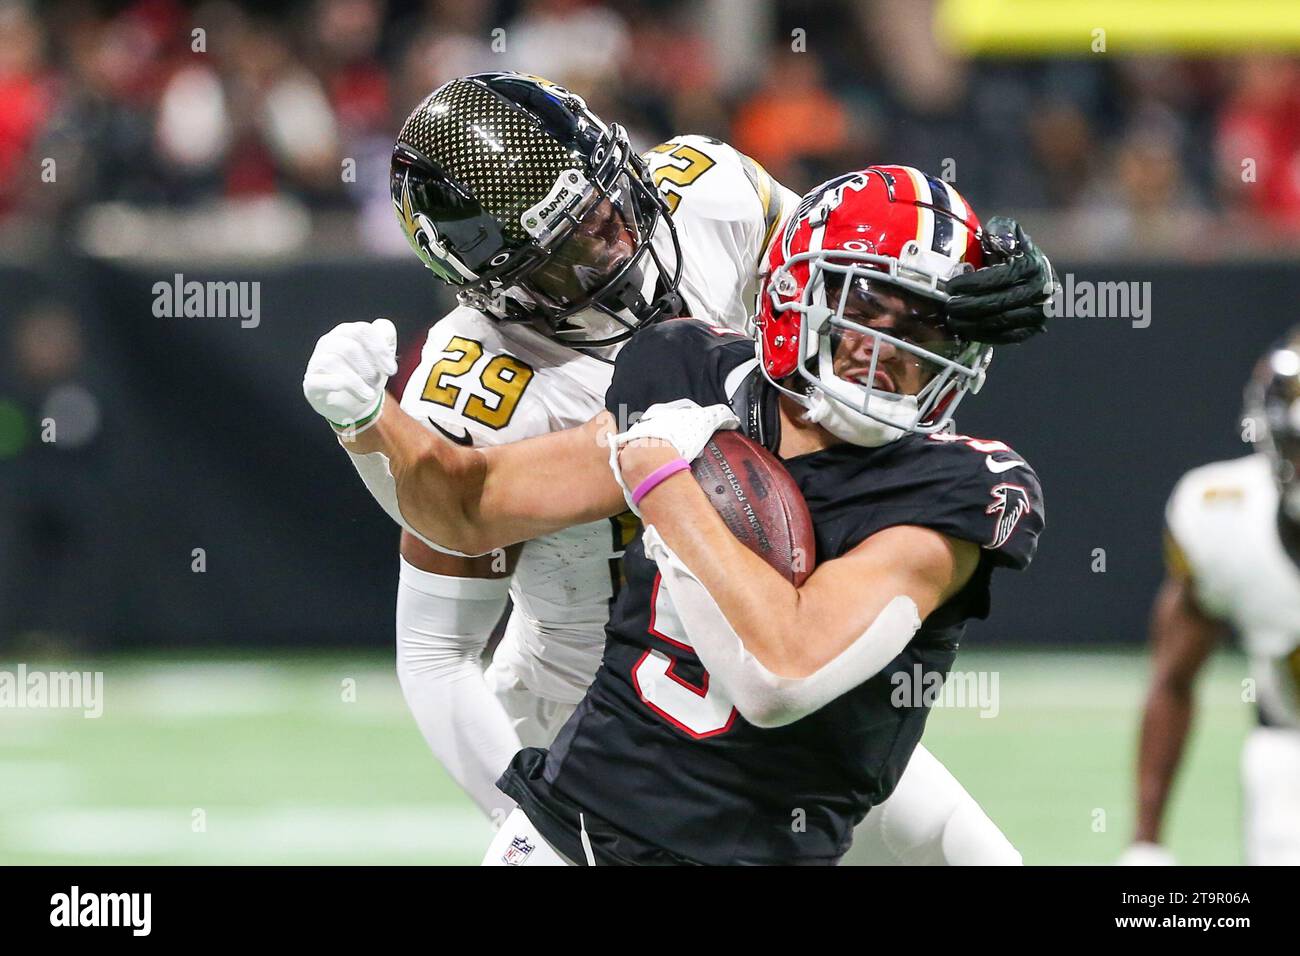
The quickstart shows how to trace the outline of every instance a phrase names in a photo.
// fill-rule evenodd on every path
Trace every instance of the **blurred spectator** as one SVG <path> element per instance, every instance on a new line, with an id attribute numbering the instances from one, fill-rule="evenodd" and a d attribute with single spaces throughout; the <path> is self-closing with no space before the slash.
<path id="1" fill-rule="evenodd" d="M 1237 64 L 1232 90 L 1220 118 L 1217 148 L 1225 197 L 1235 211 L 1248 214 L 1248 221 L 1263 222 L 1280 231 L 1300 232 L 1300 63 L 1253 55 Z"/>
<path id="2" fill-rule="evenodd" d="M 53 96 L 44 62 L 44 36 L 26 3 L 8 2 L 0 6 L 0 33 L 5 39 L 0 45 L 0 102 L 5 106 L 0 112 L 0 216 L 15 201 L 19 177 L 30 181 L 38 176 L 37 168 L 23 168 L 29 152 L 49 117 Z"/>
<path id="3" fill-rule="evenodd" d="M 486 0 L 428 0 L 421 15 L 402 20 L 393 31 L 400 39 L 389 66 L 397 70 L 396 91 L 391 118 L 392 125 L 398 124 L 425 95 L 456 76 L 502 68 L 490 45 L 491 18 L 494 4 Z"/>
<path id="4" fill-rule="evenodd" d="M 1147 114 L 1137 117 L 1120 142 L 1109 169 L 1088 189 L 1067 219 L 1078 240 L 1110 256 L 1146 249 L 1157 248 L 1194 259 L 1202 256 L 1209 225 L 1202 205 L 1185 177 L 1181 161 L 1182 131 L 1174 115 L 1154 106 Z"/>
<path id="5" fill-rule="evenodd" d="M 595 106 L 595 100 L 609 97 L 611 84 L 617 89 L 621 68 L 629 53 L 629 37 L 625 21 L 615 10 L 589 0 L 527 0 L 523 12 L 506 26 L 503 38 L 506 46 L 498 67 L 537 74 L 585 93 Z"/>
<path id="6" fill-rule="evenodd" d="M 1248 56 L 1238 61 L 1126 55 L 1078 59 L 968 60 L 944 47 L 933 28 L 934 0 L 780 0 L 758 11 L 735 0 L 310 0 L 267 5 L 244 0 L 53 0 L 45 4 L 0 0 L 0 226 L 17 214 L 66 229 L 102 202 L 180 211 L 251 199 L 285 208 L 287 216 L 345 225 L 338 243 L 396 252 L 405 246 L 389 220 L 384 169 L 394 132 L 416 102 L 450 77 L 486 70 L 515 69 L 547 76 L 580 92 L 597 112 L 627 127 L 637 145 L 648 147 L 675 133 L 700 132 L 734 142 L 798 192 L 843 169 L 880 161 L 913 163 L 950 176 L 981 205 L 1019 213 L 1053 209 L 1086 230 L 1119 229 L 1123 242 L 1178 236 L 1185 218 L 1233 220 L 1241 243 L 1265 246 L 1277 235 L 1300 238 L 1300 66 L 1294 58 Z M 746 55 L 743 71 L 717 56 L 723 42 L 728 50 L 768 49 L 766 56 Z M 56 165 L 54 182 L 42 178 L 46 158 Z"/>
<path id="7" fill-rule="evenodd" d="M 865 149 L 850 159 L 852 142 L 849 115 L 844 105 L 824 83 L 819 62 L 816 58 L 779 46 L 772 52 L 770 69 L 762 87 L 739 106 L 734 123 L 733 145 L 762 162 L 779 181 L 803 184 L 801 190 L 848 167 L 861 166 Z"/>
<path id="8" fill-rule="evenodd" d="M 82 643 L 100 638 L 109 621 L 105 610 L 110 608 L 112 483 L 106 479 L 107 445 L 103 438 L 100 403 L 84 371 L 85 347 L 80 322 L 63 304 L 43 302 L 23 313 L 13 327 L 5 350 L 11 365 L 0 380 L 10 384 L 0 389 L 0 644 L 34 632 L 51 637 L 58 643 Z"/>
<path id="9" fill-rule="evenodd" d="M 663 7 L 636 7 L 631 17 L 627 56 L 622 66 L 622 104 L 616 120 L 628 128 L 634 141 L 647 148 L 678 134 L 700 133 L 725 139 L 731 134 L 720 85 L 722 81 L 715 68 L 714 43 L 699 30 L 687 29 L 698 9 L 685 2 Z"/>
<path id="10" fill-rule="evenodd" d="M 1087 190 L 1097 159 L 1095 146 L 1097 138 L 1088 118 L 1075 102 L 1061 98 L 1043 103 L 1029 119 L 1028 128 L 1035 158 L 1041 174 L 1042 196 L 1048 205 L 1065 208 L 1073 207 Z"/>

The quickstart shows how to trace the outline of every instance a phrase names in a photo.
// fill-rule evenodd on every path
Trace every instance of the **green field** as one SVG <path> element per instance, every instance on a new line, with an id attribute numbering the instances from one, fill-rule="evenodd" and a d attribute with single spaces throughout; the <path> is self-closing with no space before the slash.
<path id="1" fill-rule="evenodd" d="M 410 719 L 386 656 L 365 657 L 115 658 L 87 664 L 28 663 L 29 670 L 101 669 L 105 675 L 103 717 L 91 720 L 67 711 L 0 709 L 0 863 L 307 863 L 478 863 L 491 829 L 435 763 Z M 1132 826 L 1131 763 L 1146 664 L 1138 654 L 961 653 L 960 668 L 998 673 L 1000 713 L 985 719 L 974 709 L 938 709 L 930 720 L 925 743 L 958 776 L 1022 852 L 1027 863 L 1108 863 L 1122 850 Z M 1238 751 L 1252 718 L 1239 693 L 1244 661 L 1220 655 L 1202 683 L 1200 720 L 1175 802 L 1169 841 L 1183 863 L 1240 863 Z"/>

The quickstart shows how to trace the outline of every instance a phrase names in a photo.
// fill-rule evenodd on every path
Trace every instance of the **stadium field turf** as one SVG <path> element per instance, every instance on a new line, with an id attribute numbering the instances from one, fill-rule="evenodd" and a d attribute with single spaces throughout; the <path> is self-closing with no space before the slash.
<path id="1" fill-rule="evenodd" d="M 362 656 L 122 657 L 72 664 L 28 662 L 28 670 L 96 669 L 104 672 L 104 714 L 92 720 L 70 711 L 0 708 L 0 863 L 326 864 L 477 864 L 491 832 L 489 825 L 434 762 L 408 714 L 386 655 Z M 1126 844 L 1132 825 L 1132 761 L 1147 661 L 1135 652 L 1052 653 L 963 650 L 957 667 L 997 681 L 996 707 L 939 707 L 931 717 L 924 742 L 949 767 L 1020 849 L 1027 863 L 1110 863 Z M 1220 654 L 1201 681 L 1198 718 L 1188 760 L 1178 784 L 1167 839 L 1182 863 L 1240 863 L 1239 749 L 1253 717 L 1242 701 L 1243 659 Z"/>

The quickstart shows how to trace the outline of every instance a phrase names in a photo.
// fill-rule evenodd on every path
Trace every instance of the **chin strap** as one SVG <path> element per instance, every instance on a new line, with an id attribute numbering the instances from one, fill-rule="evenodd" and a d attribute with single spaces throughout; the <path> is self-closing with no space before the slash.
<path id="1" fill-rule="evenodd" d="M 774 454 L 778 453 L 780 443 L 781 429 L 777 394 L 763 376 L 758 366 L 758 360 L 754 359 L 732 371 L 732 375 L 740 374 L 739 381 L 733 384 L 729 376 L 727 384 L 727 395 L 729 404 L 740 423 L 740 428 L 745 435 Z"/>
<path id="2" fill-rule="evenodd" d="M 843 441 L 863 447 L 879 447 L 897 440 L 907 434 L 906 429 L 877 420 L 851 410 L 819 389 L 814 389 L 807 399 L 805 416 L 808 421 L 818 424 Z M 914 414 L 916 405 L 914 399 L 908 408 L 904 403 L 898 403 Z M 885 407 L 879 410 L 882 418 L 892 409 Z M 881 402 L 876 397 L 872 396 L 867 402 Z"/>
<path id="3" fill-rule="evenodd" d="M 634 316 L 643 315 L 647 318 L 638 321 L 638 329 L 662 319 L 687 316 L 689 312 L 681 295 L 675 290 L 666 289 L 657 269 L 651 292 L 659 294 L 648 304 L 642 288 L 650 283 L 631 281 L 618 293 L 610 298 L 609 305 L 617 310 L 625 310 Z"/>
<path id="4" fill-rule="evenodd" d="M 650 323 L 663 318 L 685 317 L 689 315 L 684 299 L 675 291 L 668 291 L 656 299 L 652 305 Z"/>

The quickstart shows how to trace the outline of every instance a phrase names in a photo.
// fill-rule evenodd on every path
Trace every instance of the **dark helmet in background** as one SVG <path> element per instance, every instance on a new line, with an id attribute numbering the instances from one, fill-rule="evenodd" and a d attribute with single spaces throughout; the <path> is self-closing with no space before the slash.
<path id="1" fill-rule="evenodd" d="M 459 300 L 500 320 L 527 322 L 565 346 L 597 348 L 623 341 L 639 327 L 680 311 L 681 250 L 668 208 L 621 126 L 604 124 L 577 95 L 541 78 L 513 73 L 484 73 L 452 80 L 429 95 L 406 120 L 393 152 L 390 175 L 391 195 L 406 236 L 419 257 L 440 279 L 457 288 Z M 660 226 L 668 230 L 674 262 L 666 265 L 650 240 Z"/>
<path id="2" fill-rule="evenodd" d="M 1282 343 L 1271 349 L 1258 363 L 1246 391 L 1246 416 L 1255 423 L 1255 447 L 1266 454 L 1272 463 L 1281 494 L 1284 513 L 1295 522 L 1300 523 L 1300 328 L 1296 328 Z"/>

